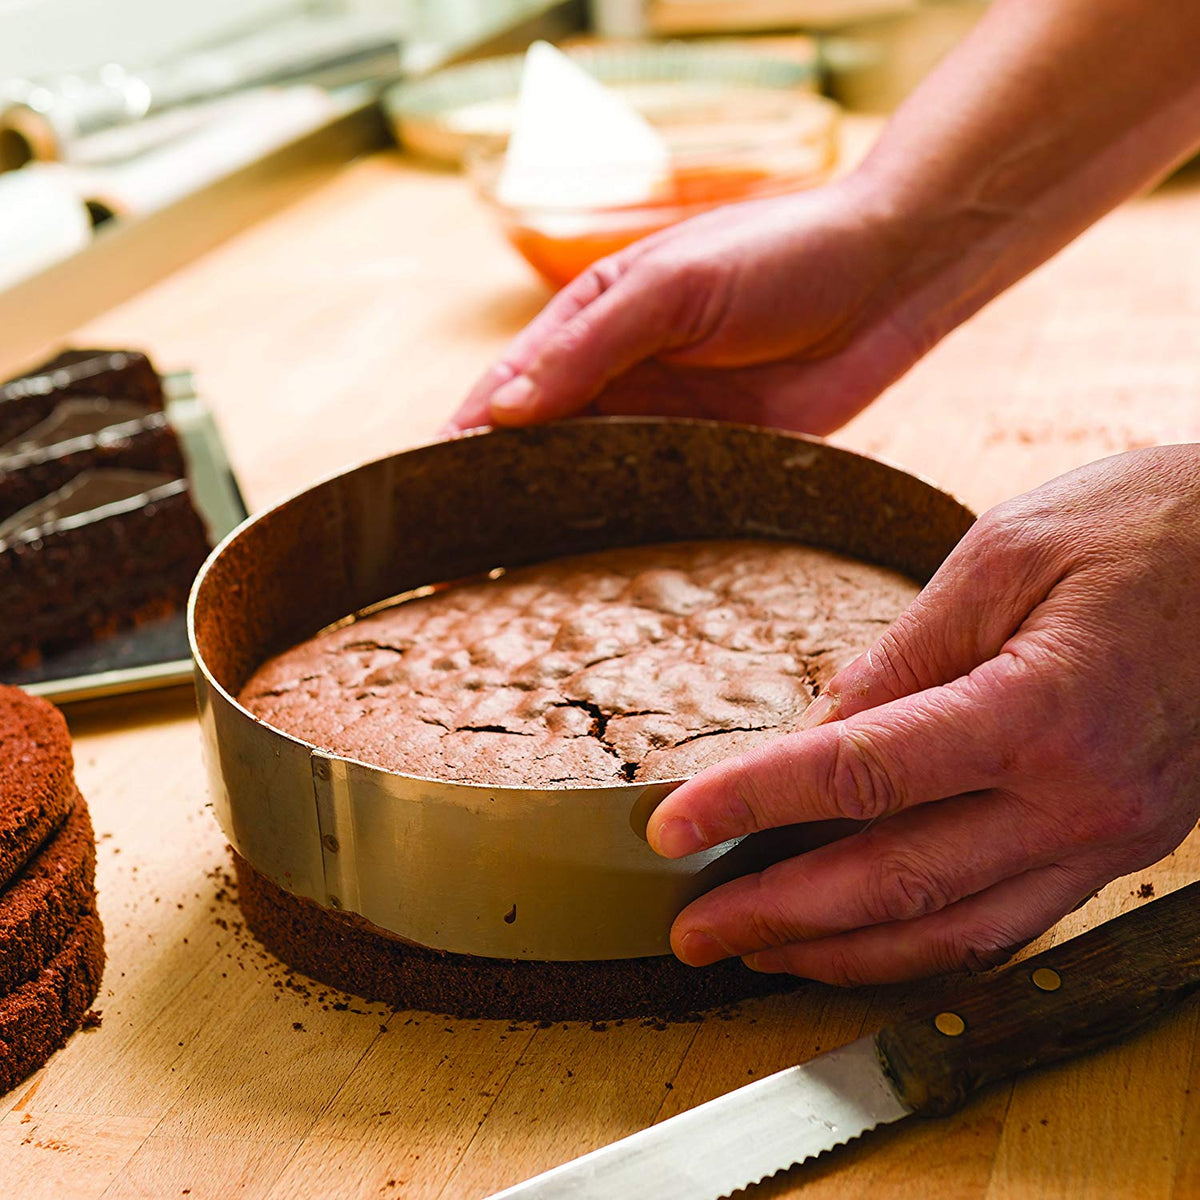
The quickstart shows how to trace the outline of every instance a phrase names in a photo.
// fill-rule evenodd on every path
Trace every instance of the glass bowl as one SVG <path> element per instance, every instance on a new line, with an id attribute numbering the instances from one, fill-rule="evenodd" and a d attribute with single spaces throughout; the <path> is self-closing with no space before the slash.
<path id="1" fill-rule="evenodd" d="M 468 172 L 511 243 L 550 285 L 560 288 L 595 262 L 652 233 L 724 204 L 801 190 L 826 181 L 836 165 L 838 153 L 838 107 L 830 101 L 808 93 L 762 95 L 739 103 L 735 111 L 714 101 L 713 109 L 671 113 L 669 119 L 653 122 L 669 147 L 669 174 L 644 199 L 629 203 L 593 203 L 588 198 L 630 191 L 619 187 L 621 166 L 598 168 L 593 181 L 578 172 L 571 178 L 569 192 L 579 200 L 563 201 L 562 177 L 547 180 L 547 194 L 559 197 L 555 203 L 509 205 L 499 197 L 497 188 L 504 165 L 504 148 L 495 144 L 477 144 L 465 155 Z M 524 179 L 522 192 L 537 192 L 536 180 Z"/>

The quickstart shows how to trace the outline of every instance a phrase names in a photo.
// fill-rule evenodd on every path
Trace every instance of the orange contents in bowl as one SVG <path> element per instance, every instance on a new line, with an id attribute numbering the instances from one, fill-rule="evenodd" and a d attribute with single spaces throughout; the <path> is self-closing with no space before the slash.
<path id="1" fill-rule="evenodd" d="M 696 164 L 676 166 L 664 187 L 661 200 L 656 197 L 656 202 L 683 205 L 718 205 L 743 197 L 771 178 L 771 173 L 764 169 L 733 165 Z"/>
<path id="2" fill-rule="evenodd" d="M 516 218 L 506 231 L 512 244 L 547 281 L 557 287 L 565 285 L 592 264 L 646 236 L 707 209 L 760 194 L 787 190 L 788 182 L 767 170 L 737 165 L 693 164 L 676 166 L 668 180 L 642 205 L 572 214 L 567 227 L 578 227 L 578 232 L 552 232 L 556 222 L 538 222 Z"/>

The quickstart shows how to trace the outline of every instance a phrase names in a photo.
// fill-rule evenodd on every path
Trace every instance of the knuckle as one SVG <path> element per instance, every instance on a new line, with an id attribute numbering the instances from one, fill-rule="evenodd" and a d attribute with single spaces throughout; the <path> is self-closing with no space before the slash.
<path id="1" fill-rule="evenodd" d="M 866 899 L 869 915 L 877 922 L 913 920 L 939 910 L 952 899 L 934 871 L 915 863 L 910 857 L 897 854 L 885 854 L 876 859 L 870 866 L 866 881 Z"/>
<path id="2" fill-rule="evenodd" d="M 949 936 L 935 950 L 935 970 L 944 973 L 966 972 L 979 973 L 990 970 L 1008 961 L 1019 948 L 1017 941 L 1011 933 L 997 926 L 980 924 L 963 929 Z"/>
<path id="3" fill-rule="evenodd" d="M 911 622 L 902 616 L 895 624 L 885 631 L 868 651 L 867 656 L 872 673 L 891 692 L 898 695 L 906 695 L 921 689 L 922 674 L 913 663 L 911 655 L 912 646 L 908 636 L 914 631 L 910 627 Z"/>
<path id="4" fill-rule="evenodd" d="M 871 971 L 859 952 L 847 945 L 838 945 L 830 948 L 825 968 L 821 973 L 822 980 L 833 986 L 846 988 L 857 987 L 872 982 L 873 977 Z"/>
<path id="5" fill-rule="evenodd" d="M 964 544 L 972 553 L 977 586 L 998 590 L 1002 595 L 1015 596 L 1037 593 L 1050 584 L 1064 565 L 1063 531 L 1061 520 L 1055 521 L 1045 513 L 1029 509 L 1026 498 L 1018 498 L 991 509 L 980 518 L 964 540 Z"/>
<path id="6" fill-rule="evenodd" d="M 790 790 L 785 782 L 780 780 L 768 756 L 768 748 L 761 747 L 735 759 L 728 760 L 722 765 L 729 769 L 728 784 L 728 808 L 724 815 L 727 829 L 741 833 L 747 833 L 775 827 L 777 813 L 782 815 L 787 803 L 781 799 L 781 792 L 785 794 Z"/>
<path id="7" fill-rule="evenodd" d="M 839 813 L 843 816 L 856 821 L 871 821 L 887 815 L 900 807 L 901 801 L 894 783 L 868 731 L 843 724 L 833 727 L 834 742 L 828 786 L 830 794 Z"/>
<path id="8" fill-rule="evenodd" d="M 670 313 L 671 342 L 676 346 L 686 346 L 706 340 L 716 331 L 728 306 L 728 282 L 726 272 L 711 260 L 688 253 L 667 254 L 660 253 L 647 258 L 641 266 L 646 285 L 666 299 Z"/>
<path id="9" fill-rule="evenodd" d="M 598 261 L 589 267 L 567 286 L 566 295 L 573 301 L 581 305 L 590 304 L 613 286 L 625 272 L 622 260 L 617 256 L 609 256 Z"/>
<path id="10" fill-rule="evenodd" d="M 565 360 L 574 359 L 585 350 L 593 331 L 593 322 L 586 312 L 578 313 L 565 322 L 559 329 L 552 340 L 546 347 L 539 362 L 530 370 L 529 374 L 535 374 L 537 370 L 555 366 Z"/>
<path id="11" fill-rule="evenodd" d="M 1007 501 L 992 508 L 983 514 L 972 528 L 970 535 L 971 540 L 990 554 L 1021 558 L 1034 551 L 1040 551 L 1044 543 L 1044 533 L 1042 523 L 1021 510 L 1017 503 Z"/>
<path id="12" fill-rule="evenodd" d="M 997 782 L 1040 776 L 1053 771 L 1063 758 L 1061 732 L 1063 706 L 1044 683 L 1044 674 L 1020 649 L 1007 648 L 976 668 L 962 680 L 950 685 L 969 701 L 992 714 L 987 736 L 979 746 L 979 760 Z"/>
<path id="13" fill-rule="evenodd" d="M 681 246 L 673 246 L 669 243 L 645 256 L 638 264 L 639 270 L 644 274 L 646 284 L 667 287 L 682 296 L 691 288 L 702 289 L 712 285 L 715 269 L 712 263 Z"/>
<path id="14" fill-rule="evenodd" d="M 1122 844 L 1132 843 L 1144 835 L 1149 824 L 1148 813 L 1153 811 L 1153 800 L 1136 786 L 1115 789 L 1101 796 L 1100 802 L 1094 805 L 1090 819 L 1087 823 L 1088 840 Z"/>
<path id="15" fill-rule="evenodd" d="M 800 939 L 794 919 L 781 907 L 778 897 L 772 894 L 769 888 L 760 884 L 746 915 L 749 935 L 756 947 L 763 948 L 785 946 Z"/>

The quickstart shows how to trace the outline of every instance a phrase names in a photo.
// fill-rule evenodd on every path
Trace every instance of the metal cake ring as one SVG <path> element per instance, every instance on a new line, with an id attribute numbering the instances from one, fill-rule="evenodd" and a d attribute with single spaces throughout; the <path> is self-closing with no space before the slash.
<path id="1" fill-rule="evenodd" d="M 822 546 L 927 580 L 974 520 L 971 512 L 951 495 L 896 467 L 800 435 L 714 422 L 653 418 L 604 418 L 518 430 L 482 432 L 405 451 L 335 475 L 246 521 L 217 547 L 197 577 L 187 611 L 205 753 L 217 819 L 232 845 L 254 868 L 291 893 L 349 912 L 411 943 L 457 953 L 509 959 L 578 960 L 633 958 L 667 953 L 670 921 L 690 900 L 718 883 L 795 851 L 787 831 L 765 833 L 674 863 L 654 855 L 643 837 L 647 817 L 677 781 L 550 789 L 499 787 L 417 778 L 323 751 L 256 719 L 234 699 L 248 676 L 266 659 L 347 615 L 417 588 L 563 555 L 659 541 L 728 537 L 782 538 Z"/>

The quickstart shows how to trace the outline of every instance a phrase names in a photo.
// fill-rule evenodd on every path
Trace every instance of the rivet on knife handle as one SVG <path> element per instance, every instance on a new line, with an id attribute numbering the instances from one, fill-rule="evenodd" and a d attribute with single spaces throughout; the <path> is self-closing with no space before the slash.
<path id="1" fill-rule="evenodd" d="M 917 1111 L 932 1115 L 955 1111 L 973 1091 L 1026 1069 L 1082 1053 L 1115 1040 L 1166 1011 L 1200 987 L 1200 886 L 1198 882 L 1143 906 L 1070 941 L 982 980 L 939 1013 L 879 1032 L 877 1047 L 903 1101 Z"/>

